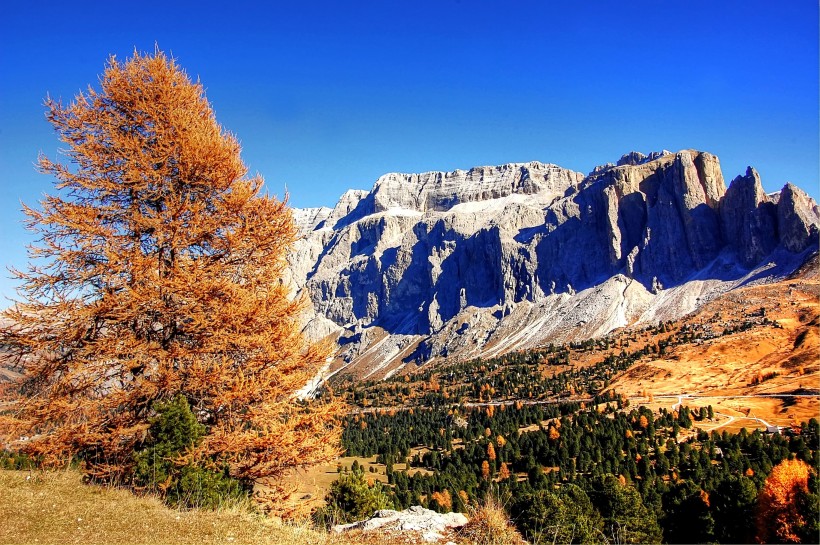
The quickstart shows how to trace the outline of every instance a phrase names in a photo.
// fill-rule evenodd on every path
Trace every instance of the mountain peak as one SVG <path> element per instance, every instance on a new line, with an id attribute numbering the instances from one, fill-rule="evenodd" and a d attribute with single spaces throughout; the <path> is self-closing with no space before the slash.
<path id="1" fill-rule="evenodd" d="M 466 171 L 458 169 L 450 172 L 433 171 L 417 174 L 390 173 L 380 177 L 371 192 L 375 213 L 395 209 L 404 209 L 422 213 L 430 211 L 445 212 L 459 204 L 503 198 L 513 194 L 531 195 L 546 192 L 556 195 L 563 195 L 567 190 L 580 182 L 583 176 L 579 173 L 553 165 L 534 161 L 527 163 L 510 163 L 502 165 L 474 167 Z"/>
<path id="2" fill-rule="evenodd" d="M 651 152 L 647 155 L 637 151 L 632 151 L 622 156 L 617 162 L 616 166 L 622 166 L 626 165 L 633 166 L 642 164 L 653 161 L 664 156 L 672 155 L 672 153 L 667 150 L 663 150 L 659 152 Z"/>

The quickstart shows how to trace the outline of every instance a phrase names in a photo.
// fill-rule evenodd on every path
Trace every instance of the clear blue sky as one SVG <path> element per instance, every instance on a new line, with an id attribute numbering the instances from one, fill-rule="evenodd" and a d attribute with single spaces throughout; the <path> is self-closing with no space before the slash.
<path id="1" fill-rule="evenodd" d="M 538 160 L 586 172 L 631 150 L 699 148 L 719 155 L 727 182 L 751 165 L 760 171 L 766 191 L 774 191 L 790 180 L 818 198 L 818 4 L 815 0 L 771 1 L 477 1 L 473 0 L 312 2 L 177 1 L 11 2 L 4 6 L 0 25 L 0 265 L 24 266 L 27 235 L 21 225 L 20 201 L 32 204 L 52 188 L 52 180 L 33 171 L 38 151 L 55 157 L 58 143 L 44 117 L 42 102 L 47 93 L 68 101 L 98 79 L 110 53 L 124 60 L 136 49 L 150 52 L 156 43 L 204 84 L 219 121 L 241 139 L 245 163 L 266 178 L 270 193 L 281 195 L 287 185 L 293 206 L 333 205 L 345 188 L 369 188 L 378 176 L 389 171 L 414 172 Z M 0 296 L 12 296 L 11 283 L 2 274 Z"/>

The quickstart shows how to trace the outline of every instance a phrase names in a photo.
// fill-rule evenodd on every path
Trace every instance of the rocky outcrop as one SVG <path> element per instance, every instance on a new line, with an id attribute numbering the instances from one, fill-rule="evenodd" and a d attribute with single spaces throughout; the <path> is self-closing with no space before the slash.
<path id="1" fill-rule="evenodd" d="M 820 217 L 816 204 L 798 188 L 788 184 L 779 196 L 766 196 L 754 169 L 735 179 L 727 191 L 717 156 L 686 150 L 645 155 L 633 152 L 584 176 L 554 165 L 535 162 L 422 174 L 389 174 L 381 177 L 371 191 L 348 191 L 335 207 L 294 212 L 302 235 L 291 257 L 292 284 L 310 298 L 313 308 L 307 331 L 314 336 L 335 335 L 341 345 L 335 368 L 352 364 L 364 376 L 384 376 L 400 365 L 455 353 L 465 357 L 598 334 L 640 319 L 668 319 L 690 311 L 716 293 L 748 280 L 790 273 L 807 252 L 816 251 Z M 758 265 L 767 267 L 765 276 L 754 272 Z"/>
<path id="2" fill-rule="evenodd" d="M 721 205 L 721 224 L 725 238 L 734 249 L 743 265 L 748 267 L 753 265 L 772 252 L 779 242 L 777 220 L 777 208 L 764 193 L 758 173 L 751 166 L 744 176 L 739 176 L 733 180 Z"/>
<path id="3" fill-rule="evenodd" d="M 777 227 L 781 244 L 790 252 L 798 253 L 810 248 L 816 249 L 818 245 L 818 226 L 820 222 L 820 207 L 803 191 L 789 182 L 779 194 L 777 205 Z"/>
<path id="4" fill-rule="evenodd" d="M 413 506 L 403 511 L 397 511 L 385 509 L 377 511 L 370 519 L 349 524 L 333 526 L 333 532 L 342 533 L 354 530 L 360 530 L 364 532 L 377 532 L 383 535 L 402 534 L 411 539 L 420 539 L 425 542 L 437 542 L 452 534 L 452 530 L 463 527 L 469 521 L 464 514 L 451 512 L 443 514 L 418 506 Z"/>
<path id="5" fill-rule="evenodd" d="M 407 210 L 424 213 L 429 211 L 446 212 L 459 205 L 500 199 L 515 194 L 523 196 L 538 195 L 543 202 L 564 194 L 568 189 L 581 181 L 582 175 L 553 165 L 532 162 L 524 164 L 509 164 L 496 167 L 476 167 L 468 171 L 458 170 L 451 172 L 429 172 L 421 174 L 387 174 L 378 179 L 372 191 L 375 213 L 396 210 Z"/>
<path id="6" fill-rule="evenodd" d="M 677 154 L 664 154 L 649 162 L 626 157 L 618 161 L 623 164 L 589 176 L 581 185 L 581 190 L 547 210 L 544 236 L 539 236 L 538 253 L 540 284 L 561 289 L 565 286 L 585 287 L 623 271 L 650 287 L 658 280 L 663 285 L 674 284 L 714 259 L 723 245 L 720 233 L 717 205 L 725 190 L 717 158 L 708 154 L 684 151 Z"/>

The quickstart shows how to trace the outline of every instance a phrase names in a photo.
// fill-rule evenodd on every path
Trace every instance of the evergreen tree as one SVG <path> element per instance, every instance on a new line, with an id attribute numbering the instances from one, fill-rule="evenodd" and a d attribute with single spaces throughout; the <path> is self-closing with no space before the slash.
<path id="1" fill-rule="evenodd" d="M 694 482 L 690 480 L 686 480 L 671 487 L 669 491 L 663 496 L 663 511 L 665 515 L 663 522 L 665 541 L 669 543 L 707 543 L 713 541 L 715 526 L 715 522 L 711 513 L 709 495 Z"/>
<path id="2" fill-rule="evenodd" d="M 313 517 L 318 523 L 328 526 L 365 519 L 373 515 L 375 511 L 382 509 L 392 509 L 393 505 L 385 488 L 379 481 L 368 482 L 362 467 L 356 467 L 332 483 L 330 491 L 325 498 L 326 506 L 314 512 Z"/>
<path id="3" fill-rule="evenodd" d="M 512 518 L 518 527 L 530 541 L 540 544 L 590 544 L 603 542 L 605 538 L 603 520 L 600 515 L 593 507 L 586 493 L 576 485 L 565 485 L 555 492 L 542 490 L 532 494 L 520 496 L 510 509 Z"/>
<path id="4" fill-rule="evenodd" d="M 604 532 L 611 541 L 622 543 L 660 543 L 662 534 L 654 513 L 645 507 L 639 493 L 630 485 L 621 483 L 617 478 L 610 474 L 593 483 L 590 498 L 604 519 Z"/>
<path id="5" fill-rule="evenodd" d="M 753 481 L 745 476 L 729 475 L 719 483 L 715 491 L 711 496 L 711 501 L 715 522 L 715 537 L 719 543 L 752 543 L 754 535 L 754 531 L 749 522 L 754 519 L 755 509 L 758 491 Z"/>

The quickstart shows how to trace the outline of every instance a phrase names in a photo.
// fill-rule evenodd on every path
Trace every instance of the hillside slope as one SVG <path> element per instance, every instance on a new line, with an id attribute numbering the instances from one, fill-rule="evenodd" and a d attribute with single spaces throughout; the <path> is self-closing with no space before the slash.
<path id="1" fill-rule="evenodd" d="M 694 341 L 669 348 L 663 356 L 640 361 L 612 382 L 611 389 L 637 398 L 651 391 L 656 398 L 661 395 L 684 395 L 683 403 L 694 407 L 712 405 L 718 410 L 735 417 L 755 417 L 770 424 L 783 426 L 817 416 L 820 412 L 820 290 L 818 263 L 816 257 L 792 277 L 777 283 L 743 288 L 729 293 L 705 305 L 696 312 L 679 321 L 676 326 L 690 331 Z M 747 418 L 733 427 L 762 427 L 762 422 L 749 422 Z M 736 330 L 724 335 L 726 323 Z"/>
<path id="2" fill-rule="evenodd" d="M 306 526 L 289 525 L 236 508 L 217 512 L 196 510 L 182 511 L 168 508 L 155 498 L 134 496 L 130 491 L 83 484 L 81 473 L 72 471 L 30 472 L 0 470 L 0 520 L 0 543 L 36 543 L 177 544 L 263 544 L 302 545 L 306 543 L 337 545 L 362 542 L 310 529 Z"/>
<path id="3" fill-rule="evenodd" d="M 332 380 L 336 392 L 345 392 L 351 402 L 366 410 L 461 404 L 487 406 L 492 404 L 553 403 L 557 400 L 590 402 L 597 396 L 628 399 L 634 405 L 671 409 L 681 403 L 693 407 L 713 406 L 724 415 L 715 425 L 731 428 L 765 428 L 767 424 L 785 426 L 820 415 L 820 272 L 816 257 L 793 275 L 781 282 L 743 287 L 723 295 L 684 317 L 649 326 L 639 325 L 619 329 L 597 339 L 514 351 L 498 357 L 473 359 L 456 357 L 441 359 L 424 367 L 409 366 L 386 381 L 361 381 L 352 374 L 337 374 Z"/>

